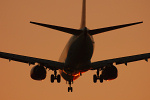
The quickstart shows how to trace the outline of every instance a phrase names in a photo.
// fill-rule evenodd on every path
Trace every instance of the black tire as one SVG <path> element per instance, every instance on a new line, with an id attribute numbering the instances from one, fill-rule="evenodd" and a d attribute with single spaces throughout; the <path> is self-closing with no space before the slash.
<path id="1" fill-rule="evenodd" d="M 57 82 L 60 83 L 61 81 L 61 76 L 59 74 L 57 77 Z"/>
<path id="2" fill-rule="evenodd" d="M 73 92 L 73 88 L 72 87 L 68 87 L 68 92 L 71 92 L 69 91 Z"/>
<path id="3" fill-rule="evenodd" d="M 103 75 L 100 75 L 100 83 L 103 83 Z"/>
<path id="4" fill-rule="evenodd" d="M 71 92 L 73 92 L 73 88 L 72 87 L 70 88 Z"/>
<path id="5" fill-rule="evenodd" d="M 70 92 L 70 87 L 68 87 L 68 92 Z"/>
<path id="6" fill-rule="evenodd" d="M 95 75 L 93 75 L 93 82 L 96 83 L 97 81 L 97 76 Z"/>
<path id="7" fill-rule="evenodd" d="M 54 83 L 54 80 L 55 78 L 53 74 L 51 76 L 51 83 Z"/>

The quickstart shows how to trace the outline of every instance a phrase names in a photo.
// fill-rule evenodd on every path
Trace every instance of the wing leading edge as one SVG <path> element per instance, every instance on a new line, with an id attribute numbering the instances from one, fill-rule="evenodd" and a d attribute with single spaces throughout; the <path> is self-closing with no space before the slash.
<path id="1" fill-rule="evenodd" d="M 127 65 L 127 63 L 141 60 L 146 60 L 147 62 L 149 57 L 150 59 L 150 53 L 144 53 L 146 54 L 142 54 L 130 56 L 123 57 L 111 59 L 100 61 L 91 63 L 92 70 L 99 69 L 99 68 L 103 68 L 103 67 L 108 65 L 111 64 L 116 63 L 116 65 L 120 64 L 124 64 Z"/>
<path id="2" fill-rule="evenodd" d="M 30 65 L 30 64 L 34 65 L 36 63 L 41 64 L 39 65 L 46 66 L 44 67 L 51 69 L 49 70 L 53 70 L 64 69 L 65 68 L 65 64 L 63 63 L 58 62 L 50 60 L 43 59 L 32 57 L 20 55 L 8 53 L 2 52 L 0 52 L 0 58 L 9 59 L 10 62 L 11 60 L 20 62 L 27 63 Z"/>

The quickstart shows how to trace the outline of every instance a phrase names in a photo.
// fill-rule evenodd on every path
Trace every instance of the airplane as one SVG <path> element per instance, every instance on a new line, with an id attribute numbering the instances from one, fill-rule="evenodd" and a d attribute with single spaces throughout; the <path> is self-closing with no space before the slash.
<path id="1" fill-rule="evenodd" d="M 55 79 L 59 84 L 61 81 L 61 76 L 69 84 L 68 91 L 68 92 L 72 92 L 74 90 L 71 86 L 72 83 L 84 73 L 90 70 L 95 70 L 96 72 L 97 73 L 93 75 L 93 82 L 96 83 L 98 79 L 102 84 L 104 80 L 111 80 L 116 79 L 118 75 L 118 71 L 114 64 L 119 65 L 119 64 L 123 64 L 127 65 L 128 63 L 141 60 L 146 60 L 148 63 L 148 58 L 150 58 L 150 53 L 147 53 L 129 56 L 116 58 L 99 61 L 95 62 L 91 62 L 92 54 L 93 56 L 94 46 L 94 42 L 93 35 L 94 35 L 122 28 L 126 27 L 143 23 L 142 21 L 140 22 L 131 23 L 127 24 L 113 26 L 96 29 L 89 30 L 86 26 L 86 0 L 83 0 L 82 11 L 81 25 L 79 29 L 76 29 L 64 27 L 53 25 L 45 24 L 31 21 L 30 23 L 41 26 L 49 28 L 60 31 L 65 33 L 72 34 L 72 36 L 66 45 L 59 59 L 59 61 L 55 61 L 44 59 L 32 57 L 21 55 L 3 52 L 0 52 L 0 58 L 8 59 L 10 62 L 11 60 L 29 64 L 30 65 L 34 65 L 34 66 L 31 70 L 30 75 L 33 80 L 42 80 L 46 79 L 47 69 L 51 70 L 55 73 L 51 75 L 50 80 L 53 84 Z M 56 74 L 58 73 L 58 70 L 60 74 Z"/>

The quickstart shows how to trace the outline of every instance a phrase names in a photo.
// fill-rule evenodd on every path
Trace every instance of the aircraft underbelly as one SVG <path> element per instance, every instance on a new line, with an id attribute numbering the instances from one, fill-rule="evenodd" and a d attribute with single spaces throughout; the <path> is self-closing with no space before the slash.
<path id="1" fill-rule="evenodd" d="M 64 70 L 60 70 L 60 73 L 65 80 L 68 81 L 77 79 L 80 75 L 82 73 L 90 69 L 90 68 L 89 64 L 91 63 L 91 59 L 93 52 L 93 47 L 94 49 L 93 44 L 94 46 L 93 38 L 89 35 L 88 34 L 85 38 L 84 34 L 83 36 L 75 37 L 77 38 L 73 37 L 72 36 L 72 40 L 73 42 L 70 41 L 71 44 L 68 44 L 67 43 L 68 47 L 66 46 L 63 52 L 64 54 L 64 55 L 62 53 L 61 57 L 62 56 L 66 59 L 62 59 L 60 56 L 60 61 L 65 63 L 68 67 L 68 68 Z M 66 52 L 67 54 L 65 54 Z M 66 50 L 68 51 L 65 51 Z M 65 56 L 66 55 L 66 58 Z"/>
<path id="2" fill-rule="evenodd" d="M 88 39 L 88 37 L 84 39 L 85 38 L 81 37 L 80 38 L 75 41 L 77 42 L 75 42 L 71 45 L 69 50 L 68 53 L 65 63 L 72 66 L 75 66 L 79 63 L 83 63 L 89 61 L 90 61 L 91 58 L 93 53 L 93 45 L 90 39 L 89 37 Z"/>

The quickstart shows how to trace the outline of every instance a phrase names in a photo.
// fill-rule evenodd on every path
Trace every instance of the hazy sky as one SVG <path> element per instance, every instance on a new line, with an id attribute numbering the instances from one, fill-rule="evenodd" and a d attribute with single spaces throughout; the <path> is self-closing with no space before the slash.
<path id="1" fill-rule="evenodd" d="M 142 61 L 130 63 L 127 67 L 124 65 L 117 65 L 119 75 L 117 79 L 109 82 L 106 81 L 102 84 L 98 83 L 94 84 L 93 81 L 93 75 L 97 71 L 89 71 L 76 80 L 73 85 L 73 93 L 68 93 L 67 90 L 68 84 L 63 80 L 59 84 L 55 82 L 54 84 L 50 83 L 50 74 L 54 72 L 49 71 L 47 77 L 44 81 L 35 81 L 30 78 L 30 71 L 33 66 L 29 66 L 25 64 L 17 62 L 8 62 L 8 60 L 0 59 L 0 100 L 69 100 L 91 100 L 95 99 L 100 100 L 150 100 L 150 62 L 146 63 L 144 60 Z M 30 21 L 34 21 L 69 27 L 74 28 L 79 28 L 81 19 L 81 10 L 82 0 L 1 0 L 0 5 L 0 51 L 19 54 L 41 58 L 53 60 L 57 61 L 65 45 L 69 39 L 71 35 L 69 34 L 42 27 L 34 25 L 29 23 Z M 144 21 L 144 23 L 139 25 L 100 34 L 94 36 L 95 42 L 95 49 L 92 61 L 96 61 L 109 59 L 119 57 L 127 56 L 144 53 L 150 53 L 150 10 L 150 0 L 87 0 L 87 27 L 90 29 L 105 27 L 115 25 L 124 24 L 133 22 Z"/>

